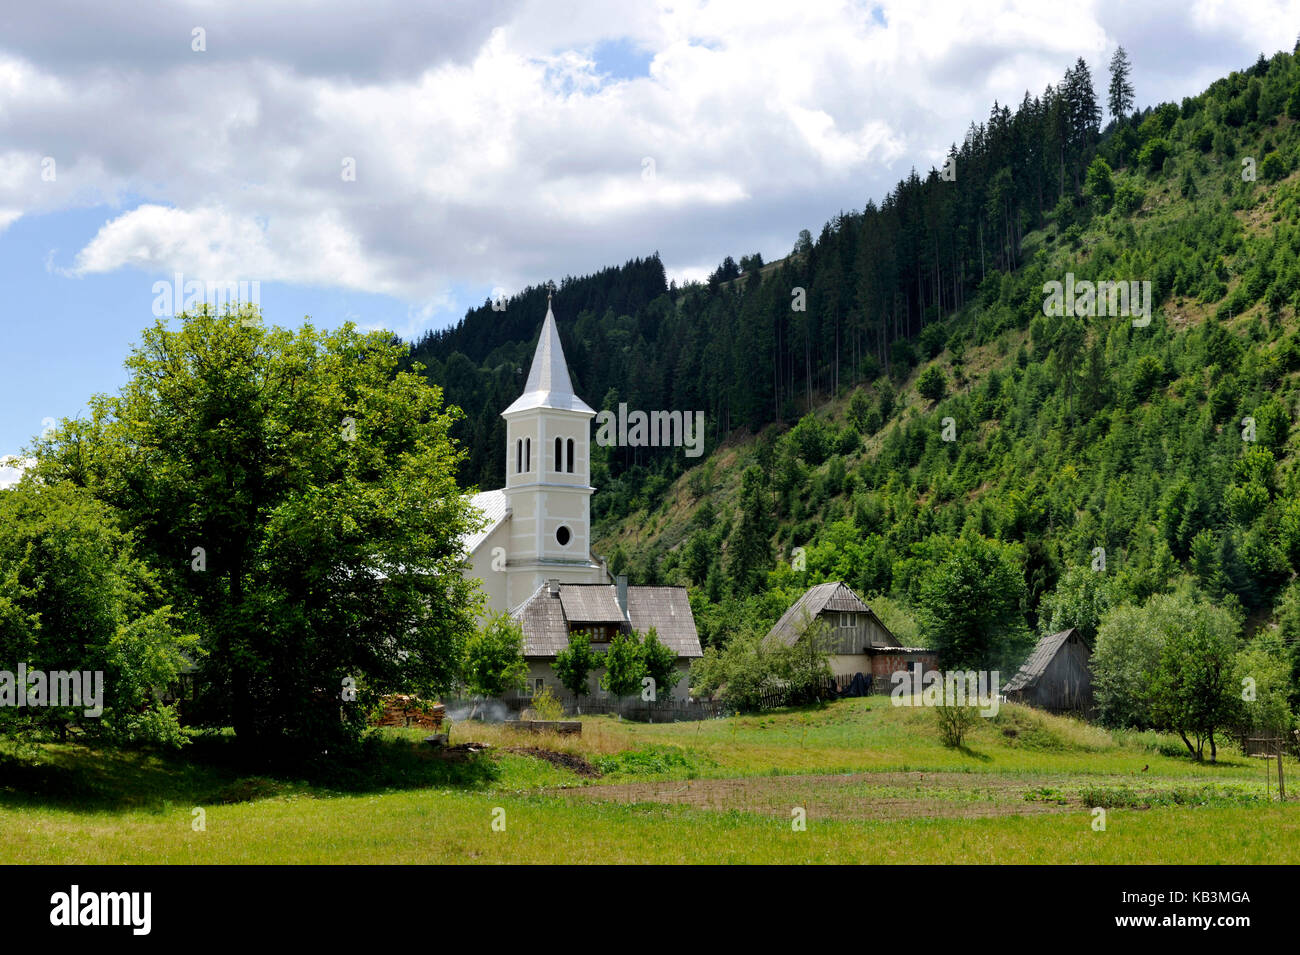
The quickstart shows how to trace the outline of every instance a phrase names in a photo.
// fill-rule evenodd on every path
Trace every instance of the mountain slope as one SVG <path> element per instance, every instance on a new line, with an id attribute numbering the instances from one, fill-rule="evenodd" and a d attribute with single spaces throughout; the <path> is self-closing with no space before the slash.
<path id="1" fill-rule="evenodd" d="M 1043 629 L 1078 622 L 1083 600 L 1109 604 L 1169 589 L 1184 574 L 1216 598 L 1239 601 L 1258 623 L 1289 599 L 1287 584 L 1300 564 L 1300 498 L 1291 425 L 1297 395 L 1300 220 L 1295 169 L 1300 136 L 1284 105 L 1300 111 L 1296 60 L 1281 53 L 1269 63 L 1218 82 L 1203 94 L 1108 130 L 1096 150 L 1114 169 L 1090 161 L 1077 202 L 1067 195 L 1019 244 L 1017 269 L 989 272 L 963 306 L 891 348 L 892 367 L 856 389 L 843 382 L 833 397 L 790 430 L 776 424 L 754 438 L 736 434 L 673 484 L 604 511 L 595 546 L 639 579 L 691 584 L 710 640 L 722 635 L 725 621 L 769 621 L 786 597 L 763 594 L 835 576 L 905 607 L 916 602 L 923 575 L 965 530 L 1013 545 L 1025 572 L 1027 621 Z M 1077 280 L 1149 281 L 1156 306 L 1146 327 L 1126 316 L 1045 316 L 1045 282 L 1066 282 L 1069 272 Z M 780 268 L 745 297 L 788 290 Z M 1088 577 L 1101 552 L 1105 552 L 1105 594 L 1098 596 Z M 769 552 L 746 546 L 745 522 L 760 530 Z"/>

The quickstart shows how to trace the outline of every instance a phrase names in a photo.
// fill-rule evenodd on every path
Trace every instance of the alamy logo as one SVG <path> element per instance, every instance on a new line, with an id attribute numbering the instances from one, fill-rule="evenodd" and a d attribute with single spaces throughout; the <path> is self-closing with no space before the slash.
<path id="1" fill-rule="evenodd" d="M 891 704 L 895 706 L 978 706 L 981 716 L 992 717 L 998 713 L 1000 702 L 1000 671 L 948 671 L 930 670 L 922 674 L 918 666 L 915 670 L 897 671 L 892 674 Z"/>
<path id="2" fill-rule="evenodd" d="M 103 671 L 54 671 L 28 670 L 26 664 L 19 664 L 17 673 L 0 669 L 0 707 L 85 707 L 84 716 L 94 718 L 103 715 Z"/>
<path id="3" fill-rule="evenodd" d="M 1132 326 L 1139 328 L 1149 326 L 1151 319 L 1152 292 L 1150 281 L 1097 281 L 1083 280 L 1076 282 L 1074 275 L 1066 272 L 1065 282 L 1049 281 L 1043 285 L 1044 299 L 1043 314 L 1050 317 L 1076 316 L 1081 317 L 1133 317 Z"/>
<path id="4" fill-rule="evenodd" d="M 156 317 L 173 317 L 183 312 L 192 314 L 205 304 L 209 305 L 220 315 L 227 307 L 243 304 L 260 306 L 260 281 L 234 280 L 202 281 L 192 279 L 187 281 L 182 273 L 176 272 L 172 281 L 159 280 L 152 285 L 154 297 L 152 311 Z"/>
<path id="5" fill-rule="evenodd" d="M 596 417 L 597 428 L 596 441 L 599 446 L 654 447 L 686 447 L 686 457 L 697 457 L 702 455 L 705 423 L 703 411 L 695 411 L 693 421 L 691 412 L 671 411 L 655 411 L 648 413 L 636 409 L 629 413 L 627 403 L 619 403 L 617 415 L 611 410 L 601 410 Z"/>
<path id="6" fill-rule="evenodd" d="M 68 892 L 56 892 L 51 897 L 50 923 L 54 926 L 130 926 L 136 936 L 147 935 L 151 932 L 151 892 L 82 892 L 77 884 L 73 884 Z"/>

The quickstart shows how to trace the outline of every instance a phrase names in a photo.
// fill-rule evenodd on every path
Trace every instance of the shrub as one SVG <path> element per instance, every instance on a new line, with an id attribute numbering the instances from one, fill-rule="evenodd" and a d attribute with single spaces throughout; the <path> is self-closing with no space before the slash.
<path id="1" fill-rule="evenodd" d="M 1125 182 L 1121 184 L 1116 191 L 1113 204 L 1116 209 L 1124 214 L 1130 214 L 1141 208 L 1144 200 L 1144 192 L 1134 184 Z"/>
<path id="2" fill-rule="evenodd" d="M 1154 172 L 1158 172 L 1163 168 L 1164 164 L 1170 153 L 1170 147 L 1167 140 L 1158 137 L 1148 141 L 1142 148 L 1139 154 L 1139 163 L 1144 167 Z"/>
<path id="3" fill-rule="evenodd" d="M 1266 155 L 1260 167 L 1260 175 L 1265 181 L 1274 182 L 1284 178 L 1288 172 L 1287 165 L 1280 154 L 1275 150 Z"/>
<path id="4" fill-rule="evenodd" d="M 946 377 L 940 367 L 932 365 L 918 377 L 917 390 L 924 397 L 933 402 L 942 399 L 946 393 L 947 385 Z"/>
<path id="5" fill-rule="evenodd" d="M 978 722 L 980 718 L 978 708 L 970 706 L 955 706 L 941 705 L 933 707 L 941 739 L 946 746 L 957 748 L 963 746 L 967 734 Z"/>

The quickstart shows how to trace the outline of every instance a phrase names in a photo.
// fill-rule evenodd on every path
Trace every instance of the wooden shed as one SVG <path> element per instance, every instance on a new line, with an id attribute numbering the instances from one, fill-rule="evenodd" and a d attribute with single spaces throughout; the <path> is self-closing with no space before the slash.
<path id="1" fill-rule="evenodd" d="M 1074 627 L 1042 638 L 1021 668 L 1003 690 L 1008 701 L 1023 703 L 1054 712 L 1090 713 L 1093 708 L 1092 674 L 1090 665 L 1091 647 Z"/>
<path id="2" fill-rule="evenodd" d="M 765 640 L 783 642 L 787 647 L 795 644 L 807 623 L 819 617 L 827 625 L 831 644 L 830 666 L 834 676 L 845 683 L 858 673 L 872 678 L 873 687 L 888 689 L 893 673 L 920 666 L 924 672 L 936 668 L 937 654 L 928 648 L 905 647 L 862 599 L 843 582 L 829 581 L 811 587 L 791 606 L 772 628 Z"/>

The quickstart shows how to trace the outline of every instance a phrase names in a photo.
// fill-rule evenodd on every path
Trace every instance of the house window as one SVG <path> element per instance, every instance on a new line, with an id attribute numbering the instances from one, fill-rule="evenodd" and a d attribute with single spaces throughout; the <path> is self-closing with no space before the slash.
<path id="1" fill-rule="evenodd" d="M 563 439 L 557 436 L 554 440 L 554 465 L 553 470 L 558 473 L 562 471 L 562 451 Z"/>
<path id="2" fill-rule="evenodd" d="M 855 614 L 851 613 L 840 613 L 840 619 L 839 626 L 842 628 L 851 628 L 856 625 Z"/>
<path id="3" fill-rule="evenodd" d="M 534 693 L 540 693 L 544 688 L 544 678 L 536 678 L 534 685 Z"/>
<path id="4" fill-rule="evenodd" d="M 524 472 L 531 472 L 531 438 L 524 438 Z"/>
<path id="5" fill-rule="evenodd" d="M 522 473 L 523 467 L 523 443 L 522 439 L 517 439 L 516 458 L 516 473 Z"/>
<path id="6" fill-rule="evenodd" d="M 574 473 L 574 440 L 571 438 L 567 440 L 567 473 Z M 558 461 L 558 451 L 557 453 L 557 463 Z M 558 469 L 558 462 L 557 464 L 557 471 Z"/>
<path id="7" fill-rule="evenodd" d="M 556 538 L 558 543 L 562 546 L 567 546 L 571 539 L 571 531 L 567 526 L 561 525 L 556 532 Z"/>

